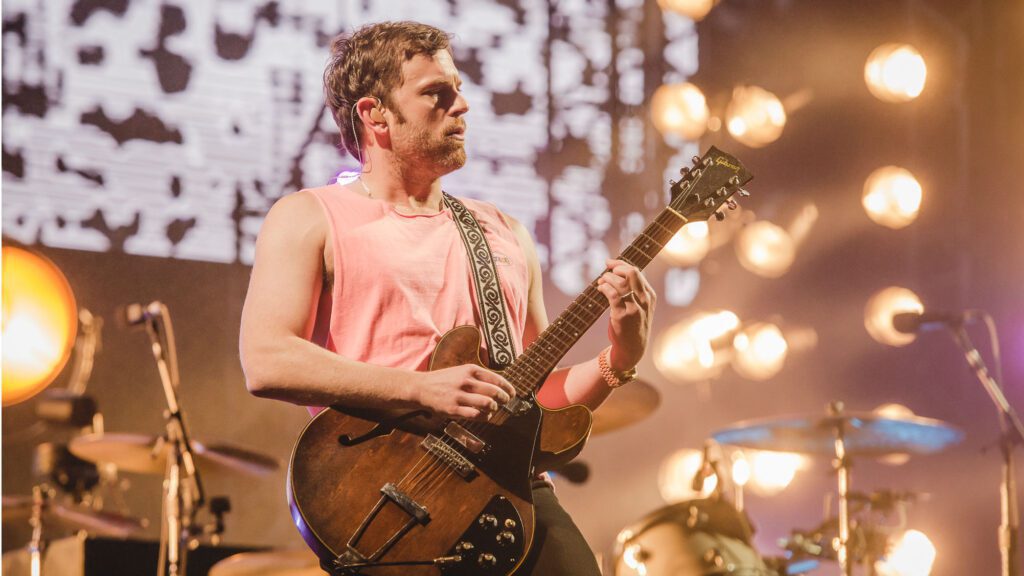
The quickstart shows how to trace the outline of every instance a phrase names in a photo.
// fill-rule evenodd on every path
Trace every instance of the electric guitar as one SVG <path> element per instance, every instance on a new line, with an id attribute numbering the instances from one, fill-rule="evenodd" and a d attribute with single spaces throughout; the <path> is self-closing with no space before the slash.
<path id="1" fill-rule="evenodd" d="M 594 280 L 502 374 L 520 393 L 486 422 L 438 418 L 425 411 L 400 413 L 372 411 L 335 406 L 316 415 L 303 430 L 294 448 L 289 469 L 287 493 L 293 518 L 303 537 L 329 573 L 348 576 L 508 576 L 524 561 L 535 531 L 531 483 L 533 474 L 568 462 L 581 451 L 589 435 L 593 414 L 580 404 L 552 411 L 538 404 L 535 393 L 558 362 L 608 307 Z M 735 205 L 731 196 L 753 177 L 737 160 L 713 147 L 671 184 L 672 201 L 618 257 L 643 269 L 685 223 L 723 217 L 722 204 Z M 445 334 L 431 356 L 430 371 L 470 363 L 486 366 L 480 359 L 481 336 L 476 326 L 460 326 Z"/>

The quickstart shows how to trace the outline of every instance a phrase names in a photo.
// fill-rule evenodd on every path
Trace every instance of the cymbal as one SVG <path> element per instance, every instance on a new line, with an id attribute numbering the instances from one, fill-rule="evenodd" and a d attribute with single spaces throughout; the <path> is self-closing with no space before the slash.
<path id="1" fill-rule="evenodd" d="M 73 454 L 83 459 L 96 463 L 112 463 L 122 470 L 146 474 L 164 474 L 170 447 L 164 444 L 161 438 L 149 435 L 120 433 L 114 433 L 82 435 L 71 440 L 69 448 Z M 227 444 L 215 444 L 207 445 L 192 439 L 193 452 L 202 460 L 220 465 L 233 470 L 256 475 L 265 474 L 277 469 L 280 465 L 277 459 L 252 451 Z"/>
<path id="2" fill-rule="evenodd" d="M 318 558 L 308 549 L 293 549 L 262 552 L 246 552 L 233 555 L 215 564 L 209 572 L 209 576 L 322 576 L 326 573 L 320 568 Z"/>
<path id="3" fill-rule="evenodd" d="M 760 419 L 741 422 L 711 435 L 719 443 L 761 450 L 795 452 L 807 454 L 834 455 L 836 431 L 842 429 L 848 455 L 875 457 L 899 454 L 928 454 L 938 452 L 963 440 L 963 432 L 944 421 L 914 416 L 886 416 L 870 412 L 845 412 L 836 416 L 800 416 Z"/>
<path id="4" fill-rule="evenodd" d="M 603 434 L 626 427 L 642 420 L 651 414 L 660 405 L 660 392 L 653 386 L 643 381 L 637 380 L 616 389 L 594 413 L 594 417 L 591 434 L 596 435 Z"/>
<path id="5" fill-rule="evenodd" d="M 43 502 L 43 524 L 55 524 L 71 529 L 83 529 L 89 532 L 119 537 L 127 537 L 138 533 L 148 526 L 148 521 L 109 512 L 93 510 L 80 504 L 68 504 L 48 499 Z M 33 513 L 33 496 L 12 496 L 4 495 L 2 499 L 3 522 L 28 522 Z"/>

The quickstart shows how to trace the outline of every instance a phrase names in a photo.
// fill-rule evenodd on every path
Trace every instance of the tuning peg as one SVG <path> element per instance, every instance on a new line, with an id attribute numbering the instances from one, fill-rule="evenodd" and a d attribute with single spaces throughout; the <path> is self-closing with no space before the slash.
<path id="1" fill-rule="evenodd" d="M 714 212 L 714 216 L 717 221 L 723 221 L 726 217 L 724 213 L 718 212 Z"/>
<path id="2" fill-rule="evenodd" d="M 738 191 L 738 195 L 745 197 L 749 197 L 750 193 L 744 189 L 740 188 Z"/>
<path id="3" fill-rule="evenodd" d="M 689 169 L 686 167 L 683 167 L 679 170 L 680 174 L 684 177 L 688 175 Z"/>
<path id="4" fill-rule="evenodd" d="M 739 205 L 735 200 L 731 199 L 728 199 L 726 203 L 729 209 L 732 210 L 736 210 L 739 206 Z"/>
<path id="5" fill-rule="evenodd" d="M 727 190 L 725 187 L 721 187 L 716 190 L 716 192 L 717 196 L 721 197 L 726 196 L 727 192 Z"/>
<path id="6" fill-rule="evenodd" d="M 733 186 L 737 186 L 740 184 L 740 180 L 738 176 L 737 175 L 733 175 L 729 180 L 729 184 Z"/>
<path id="7" fill-rule="evenodd" d="M 701 161 L 700 157 L 696 156 L 694 156 L 691 158 L 691 162 L 695 165 L 699 165 Z"/>

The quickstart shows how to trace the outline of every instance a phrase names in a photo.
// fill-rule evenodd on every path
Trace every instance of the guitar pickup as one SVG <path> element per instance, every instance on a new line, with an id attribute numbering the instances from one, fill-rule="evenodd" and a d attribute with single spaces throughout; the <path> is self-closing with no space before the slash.
<path id="1" fill-rule="evenodd" d="M 479 454 L 487 450 L 488 445 L 478 437 L 467 430 L 455 421 L 451 421 L 446 426 L 444 430 L 445 434 L 453 439 L 473 454 Z"/>

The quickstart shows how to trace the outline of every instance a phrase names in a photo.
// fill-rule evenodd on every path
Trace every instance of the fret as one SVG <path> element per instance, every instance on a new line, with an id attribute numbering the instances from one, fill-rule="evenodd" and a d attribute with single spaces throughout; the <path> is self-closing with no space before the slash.
<path id="1" fill-rule="evenodd" d="M 643 269 L 653 260 L 680 229 L 691 220 L 681 212 L 686 212 L 696 221 L 703 221 L 727 199 L 724 195 L 713 193 L 720 188 L 740 186 L 750 179 L 750 175 L 732 158 L 713 148 L 688 174 L 686 181 L 673 184 L 673 202 L 647 223 L 640 234 L 619 254 L 618 258 Z M 526 389 L 533 391 L 540 386 L 545 375 L 551 372 L 568 351 L 601 316 L 608 307 L 607 298 L 597 288 L 596 280 L 589 284 L 513 363 L 505 371 Z"/>

